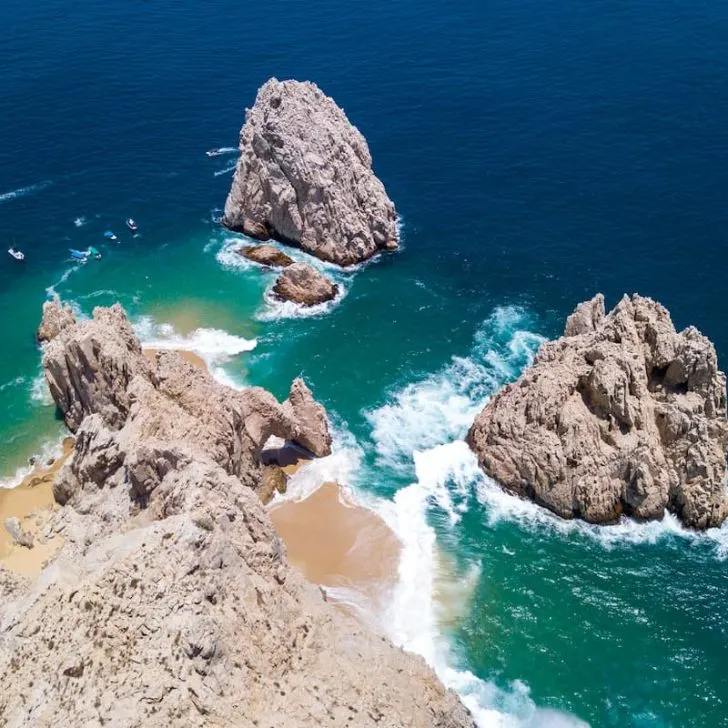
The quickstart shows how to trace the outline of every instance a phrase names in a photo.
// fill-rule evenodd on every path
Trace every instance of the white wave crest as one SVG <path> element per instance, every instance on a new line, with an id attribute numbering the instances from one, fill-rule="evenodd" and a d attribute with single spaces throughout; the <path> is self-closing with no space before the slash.
<path id="1" fill-rule="evenodd" d="M 31 382 L 29 395 L 32 402 L 37 405 L 46 407 L 54 405 L 54 401 L 47 384 L 44 373 L 41 371 L 37 376 L 33 378 Z"/>
<path id="2" fill-rule="evenodd" d="M 525 329 L 528 322 L 526 313 L 521 309 L 514 307 L 497 308 L 485 322 L 476 335 L 473 348 L 468 357 L 453 357 L 449 365 L 421 381 L 409 384 L 391 396 L 389 402 L 378 408 L 365 413 L 372 426 L 372 432 L 379 463 L 399 473 L 411 473 L 413 452 L 463 438 L 467 430 L 490 396 L 507 381 L 516 377 L 522 368 L 529 364 L 544 338 Z"/>
<path id="3" fill-rule="evenodd" d="M 0 203 L 6 202 L 11 200 L 29 195 L 41 191 L 46 188 L 51 184 L 49 181 L 46 181 L 20 188 L 4 193 L 0 194 Z"/>
<path id="4" fill-rule="evenodd" d="M 134 327 L 144 347 L 165 350 L 180 350 L 193 352 L 202 358 L 213 376 L 222 383 L 240 390 L 242 385 L 235 381 L 226 371 L 223 365 L 242 353 L 253 350 L 258 342 L 254 339 L 250 340 L 218 329 L 200 328 L 185 336 L 178 333 L 170 323 L 157 324 L 151 317 L 146 316 L 141 318 L 135 323 Z"/>
<path id="5" fill-rule="evenodd" d="M 40 445 L 38 453 L 35 457 L 36 463 L 42 464 L 48 462 L 51 458 L 56 459 L 62 455 L 63 451 L 63 441 L 68 435 L 67 431 L 63 430 L 57 440 L 47 441 Z M 5 488 L 9 489 L 14 488 L 21 484 L 24 479 L 33 472 L 36 466 L 28 464 L 16 469 L 14 474 L 5 478 L 0 478 L 0 488 Z"/>
<path id="6" fill-rule="evenodd" d="M 45 289 L 48 297 L 53 297 L 59 294 L 58 293 L 57 288 L 67 282 L 67 281 L 73 273 L 79 270 L 81 266 L 77 264 L 71 266 L 64 271 L 59 280 L 49 286 Z"/>
<path id="7" fill-rule="evenodd" d="M 86 224 L 88 218 L 81 216 L 77 217 L 74 221 L 74 225 L 77 227 L 81 227 Z"/>
<path id="8" fill-rule="evenodd" d="M 271 289 L 268 289 L 264 295 L 264 307 L 255 313 L 255 318 L 260 321 L 270 321 L 283 319 L 308 318 L 326 315 L 339 305 L 346 296 L 348 290 L 341 283 L 337 283 L 338 291 L 335 297 L 329 301 L 311 306 L 306 306 L 290 301 L 282 301 L 276 298 Z"/>

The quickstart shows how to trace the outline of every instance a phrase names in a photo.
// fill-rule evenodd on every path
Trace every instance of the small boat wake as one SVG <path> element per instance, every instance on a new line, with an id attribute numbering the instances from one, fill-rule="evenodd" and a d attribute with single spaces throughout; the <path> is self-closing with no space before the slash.
<path id="1" fill-rule="evenodd" d="M 48 181 L 43 182 L 20 188 L 15 190 L 0 194 L 0 203 L 6 202 L 18 198 L 37 192 L 39 192 L 48 187 L 52 183 Z"/>
<path id="2" fill-rule="evenodd" d="M 205 152 L 206 156 L 211 158 L 214 157 L 228 155 L 233 154 L 238 152 L 238 149 L 234 147 L 219 147 L 221 148 L 212 149 Z"/>

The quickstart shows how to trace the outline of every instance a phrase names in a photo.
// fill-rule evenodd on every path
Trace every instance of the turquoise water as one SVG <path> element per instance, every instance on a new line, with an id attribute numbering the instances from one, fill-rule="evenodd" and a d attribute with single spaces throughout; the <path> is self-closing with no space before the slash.
<path id="1" fill-rule="evenodd" d="M 623 292 L 640 291 L 667 304 L 678 327 L 694 323 L 714 340 L 723 361 L 728 354 L 724 296 L 728 178 L 724 125 L 728 107 L 728 14 L 721 6 L 677 0 L 658 4 L 504 2 L 348 2 L 201 3 L 42 0 L 0 6 L 0 239 L 27 252 L 24 266 L 0 259 L 0 326 L 6 354 L 0 358 L 0 475 L 9 485 L 30 457 L 55 444 L 63 431 L 43 389 L 34 334 L 43 300 L 55 290 L 86 316 L 94 306 L 121 300 L 147 344 L 195 349 L 223 382 L 264 385 L 283 398 L 293 377 L 302 374 L 333 415 L 338 451 L 317 472 L 340 479 L 387 519 L 404 543 L 401 577 L 386 622 L 397 641 L 423 654 L 472 707 L 483 726 L 728 726 L 727 616 L 728 531 L 691 535 L 672 522 L 599 528 L 556 521 L 538 508 L 514 499 L 480 477 L 460 439 L 487 397 L 526 365 L 543 337 L 553 337 L 575 304 L 601 289 L 612 305 Z M 350 273 L 327 269 L 347 291 L 343 301 L 312 317 L 264 302 L 271 279 L 229 252 L 237 239 L 216 225 L 230 182 L 234 153 L 207 159 L 205 149 L 235 146 L 244 110 L 260 84 L 271 76 L 314 79 L 340 103 L 369 140 L 376 167 L 402 215 L 403 249 Z M 73 267 L 66 251 L 92 245 L 103 251 L 103 260 Z M 122 225 L 129 214 L 141 224 L 135 238 Z M 107 228 L 117 231 L 119 245 L 102 241 Z"/>

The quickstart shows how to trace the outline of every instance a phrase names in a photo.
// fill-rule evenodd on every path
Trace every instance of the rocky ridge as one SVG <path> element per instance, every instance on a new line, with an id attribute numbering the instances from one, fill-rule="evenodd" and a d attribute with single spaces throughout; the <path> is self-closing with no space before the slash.
<path id="1" fill-rule="evenodd" d="M 48 343 L 42 356 L 48 384 L 76 439 L 71 458 L 61 469 L 54 484 L 55 499 L 66 505 L 50 515 L 49 529 L 64 536 L 62 551 L 33 584 L 0 569 L 0 685 L 0 724 L 9 728 L 20 726 L 309 726 L 313 725 L 472 727 L 470 715 L 421 660 L 402 651 L 329 606 L 320 592 L 289 566 L 284 547 L 254 490 L 262 484 L 261 448 L 270 435 L 293 439 L 319 456 L 331 451 L 325 412 L 301 380 L 296 380 L 285 404 L 258 387 L 237 392 L 220 385 L 173 352 L 160 352 L 153 363 L 145 358 L 121 307 L 94 310 L 93 320 L 66 325 Z M 59 313 L 50 306 L 47 318 Z"/>
<path id="2" fill-rule="evenodd" d="M 677 515 L 685 525 L 698 530 L 720 525 L 728 515 L 728 491 L 726 487 L 726 450 L 728 443 L 725 376 L 718 368 L 717 355 L 711 342 L 692 326 L 678 334 L 666 309 L 655 301 L 639 296 L 625 297 L 606 315 L 602 294 L 580 305 L 568 319 L 562 338 L 542 345 L 533 363 L 518 380 L 497 393 L 476 418 L 467 439 L 484 471 L 508 490 L 535 501 L 565 518 L 578 517 L 594 523 L 613 523 L 622 513 L 639 519 L 660 519 L 666 510 Z"/>
<path id="3" fill-rule="evenodd" d="M 240 134 L 240 155 L 221 223 L 232 229 L 261 240 L 272 238 L 294 245 L 323 260 L 346 266 L 361 262 L 381 251 L 397 249 L 399 243 L 395 208 L 372 169 L 372 160 L 365 138 L 349 121 L 342 109 L 312 82 L 282 81 L 272 78 L 261 87 L 252 108 L 247 110 L 245 122 Z"/>

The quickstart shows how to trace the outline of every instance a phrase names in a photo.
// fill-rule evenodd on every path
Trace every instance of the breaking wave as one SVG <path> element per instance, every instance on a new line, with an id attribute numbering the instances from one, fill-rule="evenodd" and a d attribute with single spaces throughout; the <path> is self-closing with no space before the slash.
<path id="1" fill-rule="evenodd" d="M 193 352 L 204 360 L 211 374 L 223 384 L 239 389 L 243 386 L 230 376 L 223 365 L 244 352 L 253 350 L 258 342 L 254 339 L 250 340 L 218 329 L 200 328 L 187 335 L 180 335 L 170 323 L 157 324 L 149 315 L 140 319 L 133 325 L 144 347 L 165 350 L 180 350 Z"/>
<path id="2" fill-rule="evenodd" d="M 229 166 L 219 170 L 214 171 L 214 176 L 216 177 L 221 176 L 225 174 L 228 174 L 234 171 L 236 167 L 236 162 L 235 164 L 229 165 Z"/>

